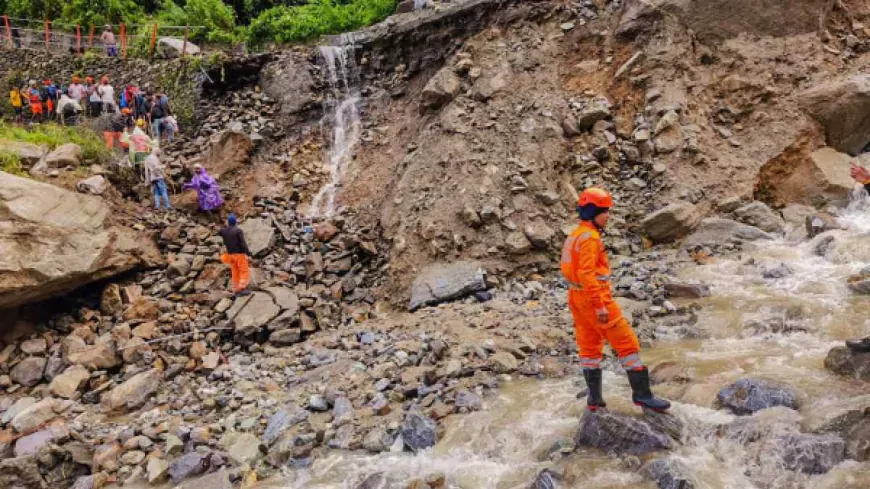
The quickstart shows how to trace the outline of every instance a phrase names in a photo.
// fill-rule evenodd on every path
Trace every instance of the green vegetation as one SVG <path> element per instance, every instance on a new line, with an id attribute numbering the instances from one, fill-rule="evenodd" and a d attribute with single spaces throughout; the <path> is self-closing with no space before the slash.
<path id="1" fill-rule="evenodd" d="M 0 150 L 0 171 L 19 176 L 27 176 L 26 172 L 23 168 L 17 155 L 7 151 Z"/>
<path id="2" fill-rule="evenodd" d="M 382 20 L 394 12 L 397 0 L 123 0 L 0 0 L 0 13 L 5 13 L 14 18 L 24 18 L 34 20 L 38 25 L 18 25 L 29 28 L 40 28 L 39 23 L 46 18 L 60 24 L 90 26 L 98 26 L 123 23 L 141 26 L 131 30 L 147 40 L 151 32 L 150 25 L 155 22 L 164 26 L 204 26 L 191 31 L 191 41 L 230 45 L 244 41 L 256 45 L 271 43 L 287 43 L 307 41 L 322 35 L 335 34 L 357 29 Z"/>
<path id="3" fill-rule="evenodd" d="M 29 129 L 0 122 L 0 140 L 5 140 L 29 143 L 45 146 L 52 150 L 66 143 L 74 143 L 82 147 L 84 159 L 90 162 L 105 163 L 110 160 L 111 154 L 98 134 L 86 128 L 60 126 L 52 123 L 38 124 Z M 8 167 L 13 169 L 18 158 L 5 152 L 0 160 L 4 170 Z"/>
<path id="4" fill-rule="evenodd" d="M 248 41 L 255 45 L 267 42 L 289 43 L 303 41 L 324 35 L 335 34 L 354 30 L 381 21 L 392 13 L 396 6 L 396 0 L 352 0 L 345 2 L 334 0 L 311 0 L 308 4 L 292 7 L 275 7 L 264 12 L 252 22 L 248 29 Z"/>

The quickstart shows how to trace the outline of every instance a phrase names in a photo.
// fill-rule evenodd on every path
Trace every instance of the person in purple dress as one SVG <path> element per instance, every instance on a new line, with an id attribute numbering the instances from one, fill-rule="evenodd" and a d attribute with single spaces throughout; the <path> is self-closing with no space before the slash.
<path id="1" fill-rule="evenodd" d="M 198 195 L 199 210 L 209 213 L 220 208 L 224 202 L 220 192 L 220 188 L 215 178 L 211 177 L 199 163 L 194 166 L 194 175 L 191 181 L 183 186 L 183 190 L 195 189 Z"/>

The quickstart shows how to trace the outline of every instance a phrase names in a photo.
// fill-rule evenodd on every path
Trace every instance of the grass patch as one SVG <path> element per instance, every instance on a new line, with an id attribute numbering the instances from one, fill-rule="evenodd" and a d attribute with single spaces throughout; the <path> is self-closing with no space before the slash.
<path id="1" fill-rule="evenodd" d="M 29 129 L 23 127 L 10 125 L 0 121 L 0 139 L 29 143 L 45 146 L 52 150 L 64 144 L 75 143 L 82 148 L 85 161 L 103 164 L 109 161 L 112 153 L 106 149 L 103 139 L 97 134 L 85 128 L 61 126 L 53 123 L 38 124 Z"/>
<path id="2" fill-rule="evenodd" d="M 28 177 L 27 173 L 22 166 L 20 161 L 18 155 L 7 151 L 0 150 L 0 171 L 23 177 Z"/>

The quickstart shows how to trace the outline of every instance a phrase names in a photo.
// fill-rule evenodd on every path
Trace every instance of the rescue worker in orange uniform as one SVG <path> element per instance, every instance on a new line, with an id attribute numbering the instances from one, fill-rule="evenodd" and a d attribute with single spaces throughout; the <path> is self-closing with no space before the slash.
<path id="1" fill-rule="evenodd" d="M 247 290 L 250 280 L 250 271 L 248 258 L 251 254 L 245 239 L 244 232 L 237 225 L 237 218 L 235 214 L 231 213 L 228 217 L 227 222 L 227 226 L 220 230 L 219 234 L 222 238 L 227 251 L 225 254 L 221 255 L 220 260 L 231 268 L 231 277 L 234 295 L 239 296 L 249 295 L 250 291 Z"/>
<path id="2" fill-rule="evenodd" d="M 569 285 L 568 303 L 574 319 L 575 334 L 584 375 L 588 388 L 587 405 L 590 410 L 607 407 L 602 395 L 602 373 L 601 366 L 603 346 L 605 339 L 617 354 L 621 365 L 626 371 L 633 393 L 633 402 L 637 405 L 658 411 L 666 411 L 671 404 L 666 400 L 653 396 L 650 387 L 649 373 L 639 357 L 640 346 L 637 337 L 612 296 L 609 281 L 610 269 L 601 235 L 609 220 L 609 212 L 613 205 L 612 196 L 605 190 L 598 188 L 588 188 L 580 195 L 577 208 L 581 222 L 566 240 L 561 256 L 561 270 Z"/>

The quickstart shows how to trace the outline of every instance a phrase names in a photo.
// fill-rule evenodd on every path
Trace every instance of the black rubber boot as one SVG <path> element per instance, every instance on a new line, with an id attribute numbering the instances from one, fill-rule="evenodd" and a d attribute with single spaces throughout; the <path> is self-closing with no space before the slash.
<path id="1" fill-rule="evenodd" d="M 584 378 L 585 378 L 588 390 L 587 395 L 587 408 L 593 412 L 599 408 L 606 408 L 606 404 L 603 399 L 602 378 L 602 369 L 583 369 Z"/>
<path id="2" fill-rule="evenodd" d="M 645 367 L 638 370 L 627 370 L 628 378 L 633 392 L 632 399 L 636 405 L 656 411 L 663 412 L 670 408 L 671 404 L 667 400 L 655 397 L 652 393 L 650 387 L 650 383 L 648 370 Z"/>
<path id="3" fill-rule="evenodd" d="M 870 337 L 854 340 L 847 340 L 846 345 L 849 349 L 858 352 L 870 352 Z"/>

